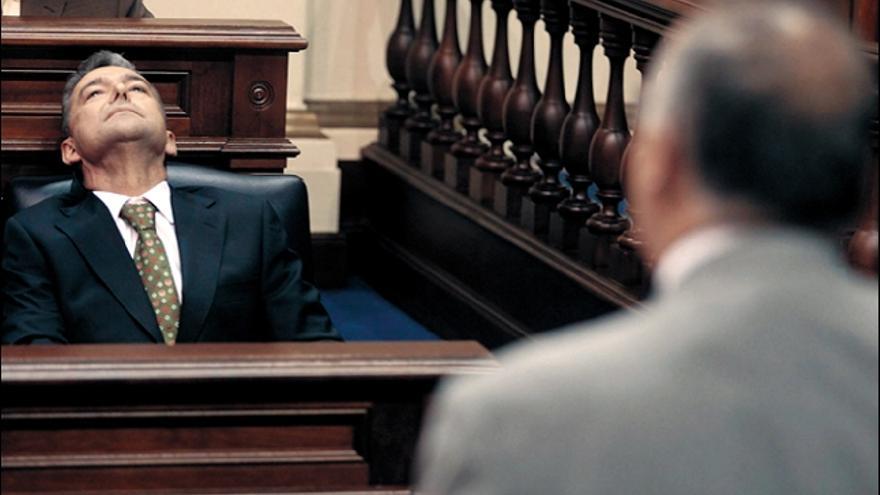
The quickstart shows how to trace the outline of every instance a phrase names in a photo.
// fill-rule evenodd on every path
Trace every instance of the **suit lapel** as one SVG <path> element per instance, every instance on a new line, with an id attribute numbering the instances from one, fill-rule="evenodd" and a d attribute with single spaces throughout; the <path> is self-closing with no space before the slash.
<path id="1" fill-rule="evenodd" d="M 222 249 L 225 243 L 226 229 L 225 217 L 219 209 L 213 208 L 215 200 L 177 189 L 172 189 L 172 205 L 174 213 L 175 226 L 181 258 L 183 285 L 183 300 L 178 338 L 180 342 L 196 342 L 203 329 L 204 321 L 213 301 L 219 274 Z"/>
<path id="2" fill-rule="evenodd" d="M 100 200 L 92 194 L 84 192 L 83 200 L 71 206 L 62 207 L 61 212 L 65 217 L 55 225 L 68 236 L 97 276 L 126 310 L 139 324 L 141 329 L 157 342 L 162 341 L 154 313 L 137 272 L 113 220 Z"/>

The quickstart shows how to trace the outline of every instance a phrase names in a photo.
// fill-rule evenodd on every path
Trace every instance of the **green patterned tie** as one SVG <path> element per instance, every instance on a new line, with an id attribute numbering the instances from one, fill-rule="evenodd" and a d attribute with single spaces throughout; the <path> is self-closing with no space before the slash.
<path id="1" fill-rule="evenodd" d="M 148 202 L 135 204 L 127 203 L 123 207 L 119 215 L 130 224 L 139 234 L 134 253 L 134 261 L 152 305 L 164 340 L 167 345 L 173 345 L 176 340 L 179 323 L 180 305 L 179 300 L 172 277 L 170 265 L 162 242 L 157 235 L 155 224 L 156 207 Z"/>

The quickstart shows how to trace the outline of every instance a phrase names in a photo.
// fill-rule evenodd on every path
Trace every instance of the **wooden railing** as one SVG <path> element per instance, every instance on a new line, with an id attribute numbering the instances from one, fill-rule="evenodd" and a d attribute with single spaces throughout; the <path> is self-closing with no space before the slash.
<path id="1" fill-rule="evenodd" d="M 166 346 L 120 345 L 2 347 L 2 469 L 0 479 L 3 493 L 270 493 L 409 494 L 410 466 L 425 404 L 438 379 L 445 376 L 492 373 L 497 365 L 485 349 L 472 342 L 425 343 L 210 344 Z"/>
<path id="2" fill-rule="evenodd" d="M 622 175 L 638 171 L 627 170 L 627 151 L 632 133 L 624 99 L 624 63 L 633 56 L 640 73 L 648 68 L 654 48 L 664 36 L 674 36 L 674 22 L 712 8 L 712 0 L 491 0 L 497 29 L 490 69 L 484 70 L 482 49 L 470 42 L 463 58 L 455 41 L 455 16 L 449 13 L 439 51 L 432 21 L 413 33 L 411 0 L 401 0 L 401 19 L 388 47 L 389 67 L 406 58 L 406 71 L 392 71 L 396 88 L 415 87 L 418 113 L 403 98 L 383 116 L 379 144 L 365 150 L 367 160 L 399 171 L 399 163 L 388 159 L 388 151 L 453 190 L 573 260 L 609 284 L 598 288 L 606 300 L 621 301 L 609 287 L 617 286 L 636 299 L 646 292 L 649 272 L 639 258 L 640 231 L 626 211 Z M 854 31 L 865 34 L 864 52 L 877 65 L 877 33 L 867 28 L 876 23 L 876 0 L 828 0 L 830 7 L 849 19 Z M 572 104 L 566 101 L 562 72 L 562 36 L 572 30 L 580 55 L 576 97 Z M 853 237 L 852 258 L 876 266 L 876 206 L 872 207 Z M 610 68 L 603 114 L 599 117 L 593 97 L 592 56 L 599 43 Z M 541 19 L 550 39 L 544 94 L 540 94 L 535 67 L 535 25 Z M 511 78 L 505 25 L 512 10 L 522 26 L 518 73 Z M 468 38 L 481 37 L 479 12 L 484 0 L 471 0 L 472 14 Z M 451 122 L 457 111 L 464 129 L 457 139 Z M 439 124 L 429 118 L 431 103 L 438 102 Z M 409 110 L 418 126 L 401 124 Z M 485 129 L 486 145 L 475 139 L 477 129 Z M 424 0 L 423 12 L 432 12 L 434 0 Z M 872 125 L 876 163 L 877 120 Z M 409 46 L 399 41 L 408 36 L 417 40 Z M 448 12 L 455 12 L 455 1 L 447 0 Z M 559 172 L 564 170 L 568 184 L 560 183 Z M 449 88 L 453 88 L 454 107 L 450 106 Z M 475 108 L 472 95 L 481 95 Z M 505 141 L 510 143 L 509 154 L 504 151 Z"/>

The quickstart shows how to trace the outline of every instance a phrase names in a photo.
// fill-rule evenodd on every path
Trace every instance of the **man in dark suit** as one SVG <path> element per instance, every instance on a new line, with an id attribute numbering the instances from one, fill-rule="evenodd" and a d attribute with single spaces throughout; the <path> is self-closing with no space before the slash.
<path id="1" fill-rule="evenodd" d="M 166 181 L 165 156 L 177 154 L 175 135 L 167 129 L 158 91 L 122 56 L 102 50 L 83 62 L 66 84 L 63 97 L 63 128 L 68 137 L 61 143 L 62 161 L 78 167 L 78 177 L 69 193 L 51 198 L 8 219 L 5 231 L 5 250 L 2 262 L 2 337 L 4 343 L 58 342 L 63 343 L 243 341 L 338 339 L 315 289 L 301 279 L 301 260 L 287 246 L 284 229 L 270 202 L 217 189 L 171 188 Z"/>
<path id="2" fill-rule="evenodd" d="M 876 106 L 864 55 L 832 17 L 782 2 L 717 2 L 714 13 L 676 29 L 670 43 L 653 60 L 655 70 L 642 100 L 626 188 L 644 232 L 643 255 L 656 261 L 653 279 L 656 294 L 642 308 L 545 336 L 500 354 L 502 371 L 490 376 L 459 381 L 441 390 L 428 420 L 419 458 L 420 491 L 425 495 L 574 495 L 589 494 L 691 495 L 872 494 L 878 491 L 878 285 L 847 270 L 837 245 L 838 226 L 852 222 L 867 177 L 868 119 Z"/>
<path id="3" fill-rule="evenodd" d="M 20 16 L 84 17 L 125 17 L 136 18 L 153 17 L 152 13 L 145 7 L 142 0 L 21 0 Z"/>

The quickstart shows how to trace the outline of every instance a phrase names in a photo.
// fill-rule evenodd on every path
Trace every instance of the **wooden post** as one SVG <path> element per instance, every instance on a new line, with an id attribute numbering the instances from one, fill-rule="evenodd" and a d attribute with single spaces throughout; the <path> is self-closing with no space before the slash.
<path id="1" fill-rule="evenodd" d="M 600 124 L 594 98 L 592 61 L 595 48 L 599 40 L 599 17 L 595 11 L 577 4 L 571 4 L 571 23 L 574 36 L 580 52 L 579 73 L 575 98 L 572 109 L 564 122 L 561 134 L 561 156 L 571 188 L 571 195 L 559 204 L 557 213 L 551 217 L 550 234 L 550 244 L 572 255 L 577 250 L 578 238 L 587 219 L 598 211 L 598 205 L 589 198 L 587 191 L 593 182 L 590 173 L 589 147 L 583 144 L 592 142 L 593 137 Z"/>
<path id="2" fill-rule="evenodd" d="M 429 71 L 429 81 L 431 92 L 437 104 L 437 113 L 440 118 L 439 126 L 428 134 L 427 141 L 422 146 L 422 170 L 427 174 L 442 179 L 443 173 L 443 157 L 453 143 L 459 139 L 460 133 L 454 129 L 454 118 L 457 113 L 454 101 L 453 86 L 454 76 L 462 58 L 458 40 L 457 0 L 447 0 L 443 34 L 439 48 L 433 57 Z"/>
<path id="3" fill-rule="evenodd" d="M 483 47 L 482 22 L 482 8 L 483 0 L 470 0 L 471 8 L 468 47 L 454 78 L 453 91 L 456 105 L 461 115 L 461 123 L 466 132 L 459 141 L 452 145 L 450 154 L 446 156 L 444 180 L 450 186 L 463 193 L 468 194 L 468 185 L 469 171 L 475 161 L 486 149 L 485 145 L 480 141 L 478 133 L 481 125 L 478 115 L 478 99 L 480 84 L 487 70 Z"/>
<path id="4" fill-rule="evenodd" d="M 590 233 L 583 233 L 579 249 L 587 249 L 581 254 L 589 264 L 601 272 L 608 269 L 610 262 L 611 246 L 619 235 L 628 227 L 629 221 L 618 213 L 618 206 L 623 197 L 620 181 L 620 166 L 622 157 L 631 137 L 626 117 L 623 91 L 624 71 L 624 63 L 629 54 L 631 43 L 631 30 L 629 24 L 618 19 L 602 15 L 600 19 L 600 35 L 605 54 L 610 63 L 610 73 L 605 112 L 599 129 L 594 136 L 590 150 L 591 174 L 598 187 L 597 196 L 601 204 L 601 209 L 586 222 Z"/>
<path id="5" fill-rule="evenodd" d="M 565 120 L 571 109 L 565 97 L 563 63 L 563 39 L 569 27 L 569 6 L 565 0 L 541 0 L 541 9 L 545 27 L 551 39 L 549 63 L 543 97 L 537 103 L 531 125 L 531 132 L 538 158 L 537 162 L 542 172 L 542 178 L 530 188 L 528 197 L 524 198 L 521 219 L 522 226 L 540 238 L 547 239 L 550 215 L 567 195 L 567 189 L 560 182 L 558 177 L 562 167 L 560 153 L 560 134 Z"/>
<path id="6" fill-rule="evenodd" d="M 405 121 L 405 131 L 401 136 L 401 155 L 413 165 L 418 165 L 421 158 L 421 142 L 425 140 L 427 133 L 435 126 L 431 114 L 433 102 L 428 81 L 428 71 L 438 45 L 436 31 L 434 9 L 434 0 L 424 0 L 422 12 L 422 17 L 418 34 L 407 55 L 406 70 L 408 82 L 415 92 L 414 100 L 417 106 L 417 112 Z"/>
<path id="7" fill-rule="evenodd" d="M 522 200 L 530 186 L 538 180 L 540 173 L 532 166 L 531 161 L 534 150 L 532 143 L 530 123 L 537 103 L 541 95 L 536 81 L 534 53 L 534 31 L 535 25 L 540 16 L 540 4 L 538 0 L 514 0 L 514 5 L 523 29 L 519 66 L 516 79 L 505 100 L 504 107 L 504 131 L 512 143 L 512 150 L 516 158 L 516 163 L 502 174 L 502 184 L 496 184 L 494 209 L 500 214 L 512 221 L 519 222 Z"/>
<path id="8" fill-rule="evenodd" d="M 385 147 L 395 152 L 399 151 L 399 135 L 402 124 L 410 114 L 411 110 L 409 99 L 411 88 L 407 80 L 406 65 L 407 54 L 415 35 L 414 21 L 411 0 L 401 0 L 397 24 L 388 41 L 386 49 L 386 66 L 393 80 L 392 86 L 397 93 L 397 101 L 383 113 L 380 129 L 380 143 Z"/>
<path id="9" fill-rule="evenodd" d="M 471 169 L 469 184 L 469 194 L 471 198 L 487 207 L 491 207 L 493 203 L 495 185 L 500 174 L 507 168 L 513 164 L 513 160 L 505 153 L 503 146 L 507 139 L 504 133 L 503 110 L 504 100 L 513 82 L 509 59 L 508 32 L 508 18 L 513 6 L 512 0 L 492 0 L 492 6 L 496 16 L 496 30 L 492 62 L 488 72 L 481 82 L 478 99 L 479 117 L 486 130 L 486 137 L 490 143 L 489 149 L 475 161 L 475 168 Z"/>
<path id="10" fill-rule="evenodd" d="M 630 218 L 630 226 L 618 239 L 619 257 L 614 264 L 617 269 L 616 279 L 625 285 L 639 287 L 639 293 L 647 289 L 647 272 L 639 255 L 639 250 L 642 244 L 642 234 L 638 223 L 633 219 L 638 215 L 628 202 L 628 211 Z M 637 70 L 642 74 L 643 80 L 651 60 L 652 53 L 660 38 L 658 34 L 638 27 L 633 27 L 633 49 Z M 632 173 L 629 157 L 632 146 L 627 146 L 621 161 L 620 180 L 625 189 L 627 174 Z"/>

